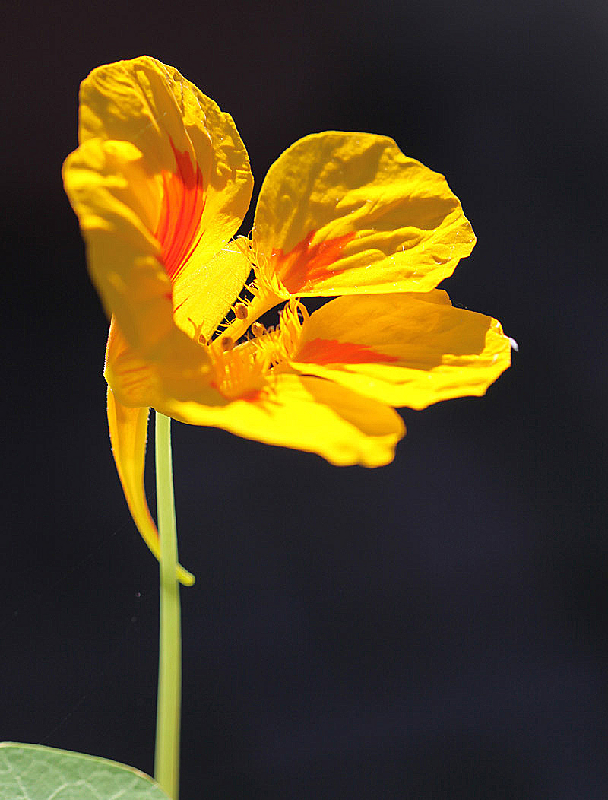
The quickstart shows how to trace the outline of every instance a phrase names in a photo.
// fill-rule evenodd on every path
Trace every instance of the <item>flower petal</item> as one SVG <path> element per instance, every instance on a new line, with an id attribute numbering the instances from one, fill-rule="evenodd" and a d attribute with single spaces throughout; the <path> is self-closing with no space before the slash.
<path id="1" fill-rule="evenodd" d="M 402 420 L 396 412 L 383 403 L 365 397 L 325 380 L 285 373 L 277 375 L 266 389 L 216 407 L 184 402 L 171 402 L 159 410 L 177 419 L 190 424 L 221 427 L 243 437 L 317 453 L 335 465 L 359 464 L 369 467 L 384 465 L 392 461 L 396 444 L 403 437 L 405 430 Z"/>
<path id="2" fill-rule="evenodd" d="M 205 200 L 201 218 L 201 236 L 197 246 L 197 263 L 203 263 L 216 254 L 238 229 L 251 199 L 253 181 L 247 153 L 231 117 L 175 69 L 147 56 L 98 67 L 81 84 L 79 139 L 81 143 L 91 139 L 122 140 L 134 143 L 143 155 L 149 172 L 157 176 L 176 174 L 179 169 L 178 153 L 192 163 L 185 170 L 200 170 Z"/>
<path id="3" fill-rule="evenodd" d="M 158 560 L 160 553 L 160 546 L 157 529 L 148 509 L 143 482 L 147 433 L 148 408 L 128 408 L 119 403 L 108 386 L 107 399 L 107 411 L 112 451 L 130 512 L 141 535 L 151 551 Z M 178 564 L 177 577 L 185 585 L 193 585 L 194 577 Z"/>
<path id="4" fill-rule="evenodd" d="M 260 279 L 285 298 L 292 294 L 304 296 L 393 292 L 398 291 L 427 292 L 452 273 L 459 260 L 469 254 L 475 244 L 475 237 L 458 201 L 442 176 L 403 154 L 391 138 L 363 133 L 325 132 L 305 137 L 286 150 L 271 167 L 262 186 L 255 216 L 252 242 Z"/>
<path id="5" fill-rule="evenodd" d="M 87 244 L 89 268 L 109 316 L 115 314 L 129 343 L 147 357 L 155 358 L 154 349 L 175 327 L 173 315 L 205 268 L 236 231 L 250 202 L 252 179 L 247 154 L 231 118 L 173 69 L 146 57 L 97 68 L 81 85 L 80 147 L 66 159 L 63 172 L 66 190 L 79 219 Z M 234 297 L 227 300 L 222 293 L 197 294 L 197 316 L 205 318 L 217 315 L 220 294 L 226 314 Z M 200 348 L 189 349 L 192 362 L 201 358 Z"/>
<path id="6" fill-rule="evenodd" d="M 181 345 L 185 342 L 195 347 L 176 327 L 172 336 L 168 336 L 154 361 L 142 357 L 139 352 L 129 345 L 114 316 L 110 325 L 106 349 L 104 375 L 118 402 L 127 407 L 148 407 L 159 408 L 167 398 L 192 400 L 202 403 L 216 404 L 223 400 L 210 381 L 210 376 L 198 369 L 192 369 L 183 356 Z"/>
<path id="7" fill-rule="evenodd" d="M 153 235 L 155 209 L 158 201 L 155 182 L 147 173 L 147 168 L 142 153 L 130 142 L 107 142 L 92 140 L 82 145 L 66 159 L 64 166 L 64 181 L 66 190 L 79 219 L 86 240 L 89 271 L 103 301 L 108 316 L 116 315 L 122 329 L 132 345 L 145 353 L 152 351 L 174 326 L 171 282 L 158 258 L 159 246 Z"/>
<path id="8" fill-rule="evenodd" d="M 488 387 L 510 364 L 510 343 L 496 320 L 481 314 L 452 307 L 446 292 L 436 290 L 427 294 L 372 295 L 336 298 L 312 314 L 303 324 L 302 337 L 291 362 L 293 369 L 327 378 L 353 390 L 397 407 L 404 406 L 420 409 L 439 401 L 467 395 L 482 395 Z"/>
<path id="9" fill-rule="evenodd" d="M 215 331 L 240 293 L 251 270 L 251 263 L 237 240 L 229 243 L 210 261 L 197 267 L 193 265 L 179 278 L 174 287 L 174 318 L 181 329 L 194 338 L 209 339 Z"/>

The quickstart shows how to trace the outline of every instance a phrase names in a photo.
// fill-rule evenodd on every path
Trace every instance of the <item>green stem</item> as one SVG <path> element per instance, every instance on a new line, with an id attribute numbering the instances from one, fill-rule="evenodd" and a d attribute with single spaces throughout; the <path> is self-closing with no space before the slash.
<path id="1" fill-rule="evenodd" d="M 173 800 L 178 800 L 180 711 L 181 699 L 181 640 L 179 586 L 176 576 L 177 556 L 177 543 L 173 485 L 170 418 L 156 411 L 155 447 L 157 490 L 157 512 L 160 541 L 160 644 L 155 763 L 155 778 L 165 793 Z"/>

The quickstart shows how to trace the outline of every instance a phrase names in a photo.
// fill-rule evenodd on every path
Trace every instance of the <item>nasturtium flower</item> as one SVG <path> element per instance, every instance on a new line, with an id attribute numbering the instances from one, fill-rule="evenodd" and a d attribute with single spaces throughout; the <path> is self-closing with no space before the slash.
<path id="1" fill-rule="evenodd" d="M 218 426 L 251 439 L 316 452 L 334 464 L 376 466 L 388 463 L 406 430 L 395 407 L 423 408 L 437 401 L 467 395 L 481 395 L 510 363 L 510 345 L 497 320 L 452 306 L 446 293 L 435 288 L 471 250 L 476 240 L 459 202 L 442 176 L 403 154 L 391 138 L 363 133 L 327 132 L 307 136 L 290 147 L 272 165 L 262 185 L 250 238 L 235 237 L 250 200 L 253 184 L 248 157 L 232 119 L 175 70 L 147 56 L 94 69 L 81 85 L 79 147 L 64 162 L 64 182 L 86 240 L 89 269 L 111 320 L 106 355 L 109 424 L 114 457 L 132 515 L 149 548 L 158 556 L 157 534 L 144 497 L 143 476 L 148 411 L 150 407 L 185 423 Z M 277 325 L 266 329 L 259 318 L 278 304 L 284 304 Z M 310 314 L 301 299 L 308 297 L 334 298 Z"/>

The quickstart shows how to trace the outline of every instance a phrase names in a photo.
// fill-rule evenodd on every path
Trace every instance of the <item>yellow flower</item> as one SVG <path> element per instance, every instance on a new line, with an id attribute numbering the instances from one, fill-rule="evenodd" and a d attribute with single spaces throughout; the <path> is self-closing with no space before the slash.
<path id="1" fill-rule="evenodd" d="M 107 346 L 108 416 L 114 456 L 130 510 L 148 546 L 158 555 L 157 531 L 148 511 L 142 482 L 148 407 L 187 423 L 218 426 L 245 437 L 316 452 L 335 464 L 388 464 L 405 430 L 395 407 L 422 408 L 439 400 L 482 393 L 510 363 L 510 343 L 494 319 L 452 307 L 446 294 L 435 288 L 473 248 L 476 238 L 445 178 L 402 154 L 392 139 L 372 134 L 331 132 L 311 135 L 295 143 L 272 165 L 261 187 L 251 239 L 233 239 L 248 206 L 253 185 L 247 154 L 231 118 L 174 69 L 146 56 L 95 69 L 81 86 L 79 148 L 66 159 L 63 180 L 86 239 L 89 268 L 112 322 Z M 277 328 L 266 329 L 258 320 L 262 314 L 286 300 Z M 339 296 L 310 315 L 298 298 Z M 256 274 L 243 299 L 236 302 L 253 267 Z"/>

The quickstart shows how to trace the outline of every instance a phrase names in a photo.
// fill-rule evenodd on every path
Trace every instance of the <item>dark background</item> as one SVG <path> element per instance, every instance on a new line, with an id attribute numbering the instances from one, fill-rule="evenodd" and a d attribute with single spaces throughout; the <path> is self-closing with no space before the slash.
<path id="1" fill-rule="evenodd" d="M 87 274 L 78 226 L 61 188 L 60 162 L 76 145 L 77 86 L 93 66 L 146 53 L 173 65 L 232 114 L 250 153 L 257 188 L 271 162 L 296 138 L 323 129 L 363 130 L 392 135 L 407 154 L 446 174 L 478 236 L 478 245 L 446 284 L 455 304 L 496 316 L 521 347 L 512 367 L 481 399 L 464 399 L 403 415 L 409 430 L 392 465 L 376 470 L 332 467 L 316 456 L 242 440 L 221 431 L 173 425 L 181 558 L 197 577 L 196 587 L 182 591 L 184 622 L 183 800 L 192 798 L 486 800 L 604 800 L 608 795 L 608 540 L 605 528 L 606 249 L 608 106 L 608 6 L 603 2 L 410 2 L 187 3 L 106 2 L 2 2 L 2 68 L 3 428 L 0 739 L 35 742 L 97 754 L 153 771 L 158 592 L 156 563 L 136 534 L 118 483 L 107 439 L 102 371 L 107 324 Z"/>

